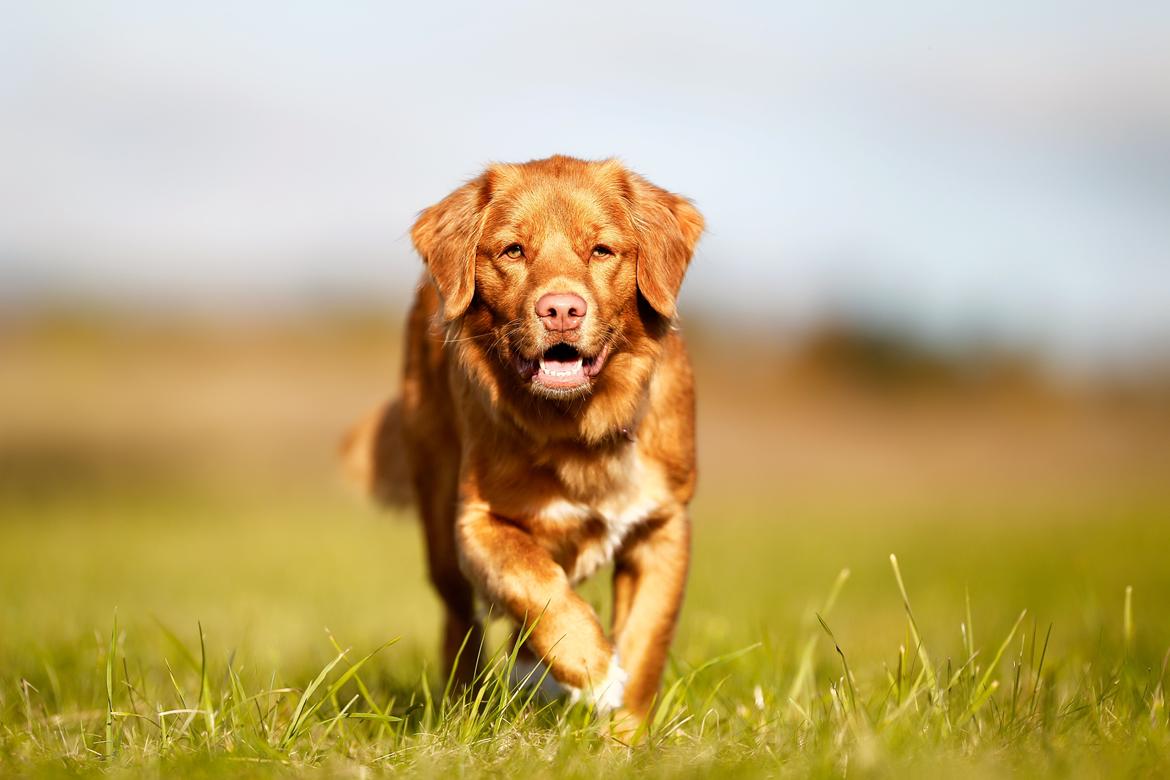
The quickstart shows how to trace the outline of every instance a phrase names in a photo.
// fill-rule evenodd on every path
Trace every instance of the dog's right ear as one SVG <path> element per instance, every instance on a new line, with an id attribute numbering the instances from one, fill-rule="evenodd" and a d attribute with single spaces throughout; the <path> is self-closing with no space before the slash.
<path id="1" fill-rule="evenodd" d="M 448 321 L 455 320 L 465 313 L 474 296 L 476 251 L 483 227 L 485 206 L 490 197 L 488 178 L 486 174 L 472 180 L 420 214 L 411 231 L 412 240 L 416 249 L 424 260 L 430 276 L 442 299 L 444 318 Z"/>

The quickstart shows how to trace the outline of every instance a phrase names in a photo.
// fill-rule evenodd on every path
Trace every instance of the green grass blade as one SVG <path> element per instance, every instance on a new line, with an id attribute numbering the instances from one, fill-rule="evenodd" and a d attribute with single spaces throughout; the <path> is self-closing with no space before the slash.
<path id="1" fill-rule="evenodd" d="M 200 694 L 199 698 L 200 706 L 204 712 L 208 738 L 214 742 L 216 736 L 216 726 L 215 713 L 212 706 L 208 664 L 209 664 L 206 648 L 205 636 L 201 623 L 197 623 L 200 642 Z"/>
<path id="2" fill-rule="evenodd" d="M 105 682 L 106 706 L 103 753 L 105 758 L 110 759 L 115 755 L 116 751 L 114 723 L 115 719 L 114 698 L 114 665 L 116 653 L 117 633 L 117 615 L 115 611 L 105 663 Z"/>
<path id="3" fill-rule="evenodd" d="M 343 659 L 348 651 L 343 651 L 324 667 L 304 691 L 299 699 L 284 735 L 279 744 L 280 749 L 286 749 L 303 725 L 306 716 L 305 711 L 307 706 L 313 695 L 324 682 L 330 673 Z"/>
<path id="4" fill-rule="evenodd" d="M 965 718 L 974 715 L 985 703 L 998 685 L 998 682 L 992 684 L 992 679 L 998 668 L 999 663 L 1019 628 L 1027 612 L 1026 608 L 1020 613 L 1004 641 L 1000 645 L 994 657 L 985 670 L 974 691 Z"/>
<path id="5" fill-rule="evenodd" d="M 896 555 L 891 553 L 889 558 L 903 602 L 904 609 L 906 613 L 911 634 L 923 667 L 921 672 L 925 677 L 927 684 L 932 688 L 936 687 L 935 674 L 926 649 L 921 637 L 910 603 L 907 590 L 905 586 Z"/>

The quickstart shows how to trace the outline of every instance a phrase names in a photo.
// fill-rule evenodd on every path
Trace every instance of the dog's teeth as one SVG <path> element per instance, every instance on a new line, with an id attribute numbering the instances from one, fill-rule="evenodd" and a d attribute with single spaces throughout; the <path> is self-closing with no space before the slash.
<path id="1" fill-rule="evenodd" d="M 559 378 L 572 376 L 581 374 L 583 370 L 583 362 L 580 358 L 572 364 L 572 367 L 566 370 L 553 370 L 547 367 L 546 362 L 542 359 L 540 362 L 540 371 L 546 375 Z"/>

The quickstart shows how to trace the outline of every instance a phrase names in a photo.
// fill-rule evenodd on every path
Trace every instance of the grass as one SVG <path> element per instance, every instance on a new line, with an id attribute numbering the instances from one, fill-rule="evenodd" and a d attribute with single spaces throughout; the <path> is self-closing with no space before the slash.
<path id="1" fill-rule="evenodd" d="M 406 771 L 423 775 L 518 774 L 542 776 L 873 775 L 1163 775 L 1170 770 L 1170 736 L 1165 699 L 1170 573 L 1164 566 L 1170 503 L 1163 495 L 1077 495 L 1043 501 L 853 501 L 842 497 L 784 504 L 717 495 L 696 504 L 695 570 L 659 709 L 643 745 L 631 748 L 610 738 L 591 713 L 508 687 L 511 653 L 497 624 L 475 693 L 450 692 L 434 664 L 439 612 L 422 575 L 419 531 L 410 521 L 382 516 L 343 495 L 285 488 L 219 496 L 199 486 L 158 486 L 49 496 L 6 495 L 0 501 L 0 774 L 286 775 L 316 768 L 335 775 Z M 583 591 L 605 615 L 604 582 Z"/>
<path id="2" fill-rule="evenodd" d="M 366 324 L 296 315 L 286 322 L 53 320 L 4 330 L 0 378 L 0 776 L 245 776 L 410 774 L 568 776 L 1170 776 L 1165 686 L 1170 630 L 1170 491 L 1166 487 L 1170 450 L 1164 393 L 1085 393 L 1009 374 L 968 377 L 962 356 L 952 386 L 892 376 L 863 349 L 840 377 L 809 359 L 792 362 L 763 341 L 711 329 L 696 345 L 701 476 L 690 583 L 656 722 L 639 748 L 617 744 L 587 712 L 508 689 L 508 631 L 495 624 L 475 699 L 455 695 L 436 666 L 440 606 L 426 584 L 419 529 L 410 519 L 384 515 L 328 485 L 338 433 L 398 383 L 401 318 L 384 312 Z M 608 622 L 604 574 L 582 590 Z"/>

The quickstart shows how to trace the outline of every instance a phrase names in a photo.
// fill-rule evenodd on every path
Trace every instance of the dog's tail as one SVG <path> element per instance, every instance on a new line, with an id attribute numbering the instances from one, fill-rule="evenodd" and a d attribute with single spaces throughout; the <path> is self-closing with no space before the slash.
<path id="1" fill-rule="evenodd" d="M 403 429 L 403 413 L 401 399 L 393 399 L 380 405 L 351 428 L 343 437 L 340 448 L 344 470 L 349 478 L 383 505 L 403 507 L 411 504 L 414 499 L 409 466 L 407 462 Z"/>

